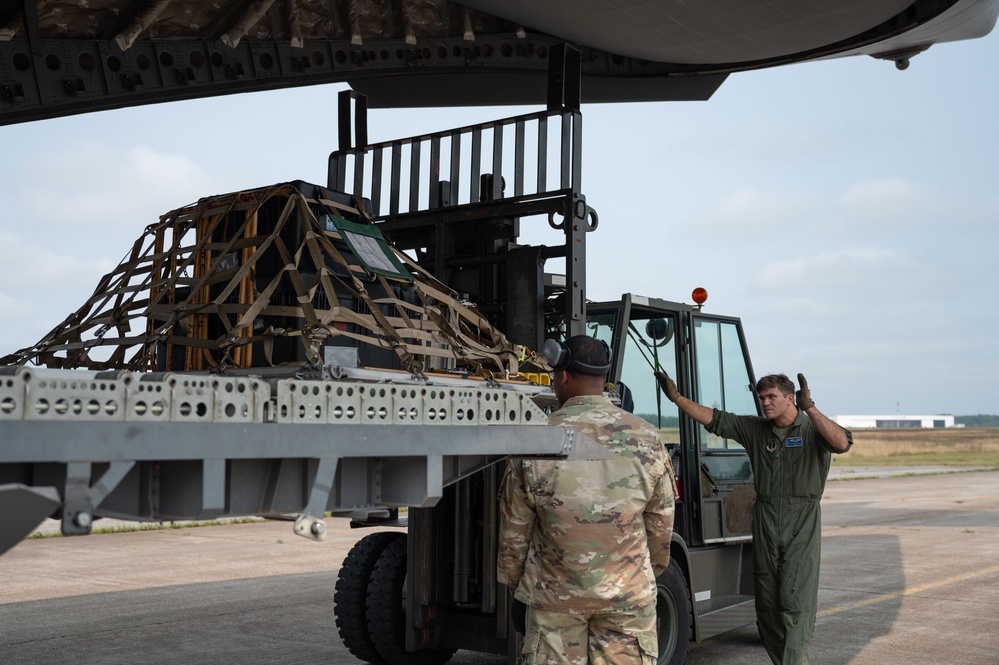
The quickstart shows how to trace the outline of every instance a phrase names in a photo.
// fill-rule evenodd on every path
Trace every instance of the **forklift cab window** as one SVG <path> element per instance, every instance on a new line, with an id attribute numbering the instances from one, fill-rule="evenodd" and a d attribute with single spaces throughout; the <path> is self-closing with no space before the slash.
<path id="1" fill-rule="evenodd" d="M 625 330 L 623 360 L 619 382 L 627 385 L 633 406 L 632 412 L 657 427 L 662 441 L 669 447 L 679 444 L 679 415 L 677 407 L 668 400 L 659 389 L 654 374 L 657 369 L 661 369 L 672 376 L 676 376 L 676 345 L 674 333 L 678 322 L 672 314 L 633 312 Z M 613 345 L 615 328 L 618 324 L 618 312 L 610 312 L 588 316 L 588 333 Z"/>
<path id="2" fill-rule="evenodd" d="M 751 384 L 750 374 L 738 328 L 734 322 L 695 319 L 694 328 L 697 374 L 698 401 L 705 406 L 743 415 L 757 415 L 758 411 Z M 703 426 L 699 426 L 701 448 L 709 450 L 743 450 L 742 446 L 734 441 L 709 434 Z"/>

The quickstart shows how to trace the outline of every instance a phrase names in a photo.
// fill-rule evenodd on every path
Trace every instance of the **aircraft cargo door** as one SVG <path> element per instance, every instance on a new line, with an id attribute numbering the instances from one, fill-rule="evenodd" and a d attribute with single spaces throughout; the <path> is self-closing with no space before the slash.
<path id="1" fill-rule="evenodd" d="M 701 534 L 704 544 L 742 541 L 750 539 L 752 506 L 755 499 L 752 472 L 748 455 L 740 442 L 709 434 L 704 426 L 697 425 L 698 434 L 699 488 Z M 753 373 L 740 323 L 737 319 L 695 314 L 692 318 L 694 353 L 693 378 L 697 393 L 697 401 L 703 405 L 737 414 L 759 415 L 758 403 L 753 388 Z"/>

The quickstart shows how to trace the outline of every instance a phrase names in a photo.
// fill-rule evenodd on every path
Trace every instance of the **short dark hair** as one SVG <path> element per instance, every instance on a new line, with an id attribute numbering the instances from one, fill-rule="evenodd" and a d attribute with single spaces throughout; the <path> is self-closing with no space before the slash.
<path id="1" fill-rule="evenodd" d="M 569 350 L 573 361 L 590 366 L 599 367 L 609 365 L 610 361 L 609 347 L 602 341 L 586 335 L 576 335 L 568 339 L 565 343 Z M 606 372 L 600 375 L 580 371 L 571 365 L 565 370 L 575 377 L 583 375 L 592 376 L 606 376 Z"/>
<path id="2" fill-rule="evenodd" d="M 784 374 L 769 374 L 759 379 L 756 385 L 757 394 L 761 393 L 764 389 L 776 388 L 785 396 L 792 395 L 795 391 L 795 384 Z"/>

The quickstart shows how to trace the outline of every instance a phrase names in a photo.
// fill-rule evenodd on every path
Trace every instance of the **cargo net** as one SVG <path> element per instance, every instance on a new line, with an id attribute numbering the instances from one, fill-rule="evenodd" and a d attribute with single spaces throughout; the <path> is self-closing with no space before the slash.
<path id="1" fill-rule="evenodd" d="M 87 302 L 36 344 L 0 359 L 0 365 L 36 364 L 53 368 L 120 369 L 138 371 L 223 371 L 228 367 L 324 364 L 324 347 L 373 347 L 396 367 L 419 375 L 426 370 L 455 370 L 497 378 L 516 377 L 525 349 L 513 345 L 474 308 L 461 303 L 453 292 L 404 254 L 389 245 L 347 197 L 307 183 L 289 183 L 208 198 L 168 213 L 144 231 L 122 263 L 102 279 Z"/>

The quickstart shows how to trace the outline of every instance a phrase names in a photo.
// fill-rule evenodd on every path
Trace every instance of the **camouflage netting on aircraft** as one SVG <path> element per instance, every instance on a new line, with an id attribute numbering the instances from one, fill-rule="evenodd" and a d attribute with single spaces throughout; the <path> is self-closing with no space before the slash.
<path id="1" fill-rule="evenodd" d="M 487 375 L 516 376 L 522 353 L 473 308 L 462 304 L 450 289 L 389 244 L 346 197 L 307 183 L 287 183 L 270 187 L 207 198 L 164 215 L 159 222 L 148 227 L 119 266 L 103 278 L 88 301 L 37 344 L 0 359 L 0 364 L 21 365 L 32 363 L 56 368 L 121 369 L 140 371 L 197 371 L 273 365 L 321 365 L 331 349 L 358 353 L 367 348 L 371 356 L 392 362 L 372 363 L 420 373 L 426 370 L 460 368 Z"/>

